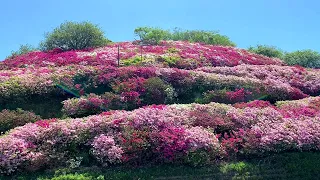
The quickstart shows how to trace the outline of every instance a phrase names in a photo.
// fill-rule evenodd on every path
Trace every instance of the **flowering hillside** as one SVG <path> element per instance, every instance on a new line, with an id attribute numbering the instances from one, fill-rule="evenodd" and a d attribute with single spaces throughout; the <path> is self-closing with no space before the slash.
<path id="1" fill-rule="evenodd" d="M 53 50 L 49 52 L 33 52 L 6 60 L 2 63 L 0 67 L 4 69 L 16 67 L 33 66 L 37 67 L 73 65 L 77 64 L 84 65 L 116 65 L 118 56 L 118 46 L 120 46 L 120 57 L 124 62 L 128 61 L 132 58 L 143 56 L 143 60 L 139 63 L 153 66 L 157 65 L 164 66 L 164 64 L 159 62 L 167 61 L 167 65 L 171 65 L 178 68 L 193 68 L 205 66 L 235 66 L 241 64 L 247 64 L 258 65 L 269 64 L 280 65 L 284 63 L 278 59 L 274 59 L 251 53 L 245 50 L 232 47 L 216 46 L 176 41 L 168 41 L 156 46 L 148 46 L 150 45 L 141 46 L 128 42 L 120 43 L 111 45 L 101 48 L 93 49 L 89 49 L 85 51 L 74 51 L 62 52 L 59 50 Z"/>
<path id="2" fill-rule="evenodd" d="M 290 151 L 320 151 L 320 70 L 287 65 L 279 59 L 265 57 L 232 47 L 226 47 L 176 41 L 164 41 L 158 46 L 140 46 L 130 42 L 114 44 L 101 48 L 62 52 L 58 50 L 47 52 L 32 52 L 0 62 L 0 117 L 1 131 L 7 131 L 0 138 L 0 173 L 5 174 L 13 174 L 17 172 L 64 167 L 71 161 L 80 161 L 78 166 L 111 166 L 173 163 L 193 165 L 205 165 L 255 156 L 262 157 L 275 153 L 282 153 Z M 24 109 L 15 111 L 16 108 Z"/>

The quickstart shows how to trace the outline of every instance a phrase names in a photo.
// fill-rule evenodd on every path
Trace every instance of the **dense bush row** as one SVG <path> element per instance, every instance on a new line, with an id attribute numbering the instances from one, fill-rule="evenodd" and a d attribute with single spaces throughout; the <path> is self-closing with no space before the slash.
<path id="1" fill-rule="evenodd" d="M 303 91 L 304 93 L 312 95 L 320 95 L 320 90 L 319 71 L 315 70 L 306 69 L 298 66 L 288 66 L 266 65 L 241 65 L 233 67 L 205 67 L 196 69 L 197 71 L 201 71 L 226 75 L 232 75 L 240 77 L 256 78 L 265 82 L 278 81 L 276 82 L 289 84 L 293 87 L 297 88 Z"/>
<path id="2" fill-rule="evenodd" d="M 311 98 L 300 100 L 293 106 L 285 102 L 281 102 L 282 106 L 276 107 L 271 105 L 261 108 L 252 107 L 252 102 L 246 107 L 245 103 L 240 108 L 214 103 L 204 105 L 196 104 L 167 106 L 163 105 L 146 107 L 131 111 L 121 111 L 107 112 L 81 119 L 53 120 L 40 121 L 16 128 L 6 135 L 0 138 L 0 150 L 1 154 L 0 169 L 2 173 L 12 173 L 18 170 L 33 170 L 43 167 L 64 166 L 73 159 L 82 164 L 99 164 L 103 166 L 124 163 L 142 164 L 148 162 L 164 163 L 169 162 L 197 164 L 204 164 L 213 162 L 218 158 L 230 158 L 241 156 L 265 154 L 269 152 L 282 152 L 288 150 L 319 150 L 320 146 L 319 137 L 320 123 L 319 98 Z"/>
<path id="3" fill-rule="evenodd" d="M 227 47 L 207 45 L 196 43 L 192 43 L 177 41 L 163 41 L 161 45 L 155 46 L 143 46 L 141 47 L 130 42 L 126 42 L 122 43 L 109 45 L 101 48 L 74 51 L 62 52 L 58 50 L 54 50 L 49 52 L 33 52 L 14 57 L 5 61 L 0 63 L 0 69 L 8 69 L 16 67 L 37 66 L 62 66 L 75 64 L 90 65 L 116 65 L 118 56 L 118 45 L 120 45 L 120 60 L 125 63 L 129 58 L 141 58 L 141 51 L 143 64 L 148 64 L 147 62 L 151 60 L 153 65 L 156 62 L 161 65 L 165 64 L 180 68 L 193 68 L 205 66 L 233 66 L 241 64 L 275 64 L 279 65 L 284 63 L 278 59 L 274 59 L 259 55 L 250 53 L 248 51 L 231 47 Z M 172 64 L 170 64 L 170 61 L 178 61 Z"/>
<path id="4" fill-rule="evenodd" d="M 320 53 L 309 49 L 305 50 L 301 50 L 290 52 L 284 52 L 281 50 L 273 46 L 262 45 L 258 45 L 255 47 L 249 47 L 248 50 L 249 51 L 254 53 L 263 55 L 269 57 L 273 57 L 283 59 L 286 64 L 291 65 L 297 65 L 310 68 L 320 68 Z"/>
<path id="5" fill-rule="evenodd" d="M 0 78 L 0 86 L 1 98 L 0 103 L 8 103 L 10 99 L 19 98 L 26 98 L 35 95 L 47 96 L 51 94 L 61 95 L 70 93 L 77 96 L 94 93 L 100 96 L 105 96 L 108 98 L 98 97 L 89 97 L 95 101 L 92 106 L 90 100 L 85 103 L 87 96 L 82 98 L 65 102 L 65 109 L 68 115 L 77 115 L 79 110 L 84 115 L 88 113 L 86 109 L 92 110 L 103 106 L 107 109 L 126 109 L 130 110 L 145 105 L 152 104 L 175 103 L 184 103 L 199 102 L 204 103 L 213 102 L 231 103 L 247 101 L 259 98 L 263 98 L 271 101 L 293 99 L 300 99 L 309 96 L 298 89 L 300 88 L 307 93 L 313 92 L 318 93 L 320 87 L 306 86 L 310 83 L 307 80 L 305 86 L 297 86 L 289 84 L 274 77 L 263 79 L 255 77 L 228 75 L 212 73 L 207 73 L 202 71 L 184 70 L 166 68 L 144 67 L 129 67 L 117 68 L 109 66 L 97 66 L 93 67 L 89 66 L 64 66 L 66 67 L 53 68 L 18 69 L 17 71 L 5 71 Z M 305 71 L 305 76 L 316 75 L 316 73 Z M 293 76 L 298 78 L 302 75 L 299 73 L 292 73 Z M 316 83 L 317 79 L 314 78 L 309 80 Z M 294 71 L 295 68 L 287 67 L 287 69 Z M 102 95 L 107 91 L 107 95 Z M 106 98 L 109 102 L 105 102 Z"/>

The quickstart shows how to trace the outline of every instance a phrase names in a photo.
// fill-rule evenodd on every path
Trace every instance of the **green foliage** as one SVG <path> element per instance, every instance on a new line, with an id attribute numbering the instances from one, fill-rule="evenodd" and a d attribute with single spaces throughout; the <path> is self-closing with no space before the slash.
<path id="1" fill-rule="evenodd" d="M 5 109 L 0 112 L 0 133 L 3 133 L 7 131 L 16 127 L 25 125 L 27 123 L 34 122 L 41 119 L 41 117 L 37 115 L 36 116 L 33 112 L 25 111 L 23 110 L 18 108 L 17 110 L 9 110 Z"/>
<path id="2" fill-rule="evenodd" d="M 162 28 L 144 27 L 139 27 L 134 30 L 135 35 L 139 37 L 141 41 L 145 44 L 159 44 L 161 40 L 168 40 L 170 36 L 170 31 L 161 29 Z"/>
<path id="3" fill-rule="evenodd" d="M 168 47 L 167 53 L 178 53 L 179 51 L 179 50 L 173 47 L 169 48 Z"/>
<path id="4" fill-rule="evenodd" d="M 310 50 L 300 50 L 302 51 L 297 51 L 285 54 L 284 59 L 285 62 L 289 65 L 299 65 L 304 67 L 313 68 L 320 68 L 320 55 L 318 52 Z"/>
<path id="5" fill-rule="evenodd" d="M 167 30 L 164 30 L 160 28 L 146 27 L 139 27 L 134 30 L 135 35 L 139 37 L 141 41 L 145 44 L 159 44 L 161 40 L 187 41 L 192 42 L 197 42 L 209 44 L 213 45 L 232 46 L 236 46 L 236 44 L 231 41 L 227 36 L 221 35 L 216 32 L 212 31 L 196 30 L 188 30 L 186 31 L 176 28 L 171 32 Z"/>
<path id="6" fill-rule="evenodd" d="M 189 152 L 187 156 L 185 162 L 186 160 L 186 163 L 190 165 L 195 167 L 208 165 L 208 164 L 210 161 L 210 156 L 208 152 L 203 150 L 199 150 L 194 152 Z"/>
<path id="7" fill-rule="evenodd" d="M 262 45 L 258 45 L 255 47 L 249 47 L 248 50 L 249 51 L 253 53 L 263 55 L 268 57 L 281 58 L 279 59 L 283 58 L 284 53 L 283 52 L 283 51 L 274 46 Z"/>
<path id="8" fill-rule="evenodd" d="M 33 46 L 29 44 L 24 44 L 26 45 L 20 45 L 19 49 L 17 51 L 13 51 L 12 50 L 11 55 L 6 58 L 7 59 L 13 58 L 20 55 L 26 54 L 30 52 L 38 50 L 38 49 L 33 47 Z"/>
<path id="9" fill-rule="evenodd" d="M 96 177 L 96 178 L 87 174 L 80 174 L 74 173 L 76 174 L 67 174 L 56 176 L 50 179 L 51 180 L 104 180 L 104 176 L 101 175 L 101 176 Z M 48 178 L 44 179 L 40 178 L 39 180 L 49 180 Z"/>
<path id="10" fill-rule="evenodd" d="M 235 172 L 235 175 L 231 178 L 234 179 L 247 179 L 251 177 L 252 178 L 250 171 L 253 171 L 253 166 L 250 164 L 243 162 L 238 162 L 236 163 L 232 163 L 226 164 L 223 166 L 221 168 L 222 173 L 226 173 Z"/>
<path id="11" fill-rule="evenodd" d="M 111 40 L 106 39 L 102 30 L 98 26 L 93 24 L 89 22 L 83 22 L 79 23 L 73 22 L 65 22 L 58 27 L 54 29 L 51 33 L 47 33 L 44 41 L 40 45 L 41 49 L 45 51 L 54 49 L 59 48 L 64 51 L 73 50 L 79 50 L 83 49 L 103 46 L 109 43 Z"/>
<path id="12" fill-rule="evenodd" d="M 203 92 L 203 97 L 198 99 L 197 100 L 198 103 L 206 104 L 212 102 L 226 102 L 227 98 L 226 91 L 227 93 L 227 91 L 226 87 L 225 89 L 213 91 L 208 91 L 204 93 Z"/>
<path id="13" fill-rule="evenodd" d="M 145 104 L 163 104 L 172 102 L 172 101 L 174 97 L 174 90 L 172 86 L 168 84 L 158 77 L 148 78 L 144 83 L 145 93 L 143 99 Z"/>
<path id="14" fill-rule="evenodd" d="M 163 62 L 171 67 L 175 65 L 176 65 L 177 61 L 178 61 L 182 58 L 174 56 L 163 56 L 159 58 L 158 59 L 158 60 L 163 61 Z"/>
<path id="15" fill-rule="evenodd" d="M 179 179 L 298 179 L 311 180 L 320 178 L 319 172 L 320 160 L 320 152 L 292 152 L 290 153 L 278 153 L 263 157 L 256 158 L 235 162 L 223 162 L 211 165 L 197 166 L 171 164 L 167 164 L 139 167 L 139 168 L 127 166 L 103 168 L 91 167 L 87 168 L 83 167 L 78 169 L 55 171 L 55 170 L 31 173 L 23 172 L 13 177 L 11 176 L 0 176 L 0 179 L 7 180 L 17 179 L 22 180 L 28 180 L 32 179 L 47 180 L 58 177 L 62 179 L 67 178 L 73 180 L 77 178 L 81 178 L 85 180 L 98 179 L 96 180 L 111 179 L 173 179 L 179 177 Z M 196 155 L 192 155 L 189 159 L 197 164 L 197 162 L 201 162 L 205 156 L 205 155 L 201 153 Z"/>
<path id="16" fill-rule="evenodd" d="M 171 40 L 178 41 L 182 41 L 197 42 L 214 45 L 229 46 L 236 46 L 236 44 L 231 41 L 227 36 L 225 36 L 213 31 L 195 30 L 189 30 L 185 31 L 175 28 L 171 36 Z"/>
<path id="17" fill-rule="evenodd" d="M 135 65 L 136 65 L 142 62 L 142 61 L 141 57 L 133 57 L 133 58 L 122 60 L 124 65 L 126 66 Z"/>

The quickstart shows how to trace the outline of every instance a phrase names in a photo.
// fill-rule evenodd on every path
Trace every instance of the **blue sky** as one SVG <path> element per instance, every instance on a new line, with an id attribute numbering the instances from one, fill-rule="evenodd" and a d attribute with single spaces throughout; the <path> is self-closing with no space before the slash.
<path id="1" fill-rule="evenodd" d="M 320 26 L 319 22 L 320 16 L 320 2 L 316 0 L 221 0 L 195 0 L 191 1 L 185 0 L 163 0 L 159 1 L 143 0 L 90 0 L 57 0 L 53 1 L 47 0 L 30 0 L 26 1 L 20 0 L 1 0 L 0 10 L 1 14 L 0 19 L 0 60 L 5 58 L 13 50 L 17 50 L 20 44 L 29 44 L 37 46 L 44 36 L 44 33 L 50 31 L 63 22 L 68 21 L 90 21 L 99 25 L 104 31 L 107 37 L 113 41 L 126 41 L 134 39 L 133 30 L 139 26 L 147 26 L 160 27 L 166 29 L 177 27 L 184 29 L 213 30 L 218 30 L 222 34 L 226 35 L 241 48 L 246 48 L 252 45 L 261 44 L 274 45 L 286 51 L 291 51 L 303 49 L 312 49 L 320 52 Z"/>

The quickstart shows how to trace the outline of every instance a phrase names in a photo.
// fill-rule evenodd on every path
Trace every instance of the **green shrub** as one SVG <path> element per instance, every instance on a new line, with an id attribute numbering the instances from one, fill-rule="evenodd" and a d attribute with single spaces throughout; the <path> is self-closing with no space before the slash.
<path id="1" fill-rule="evenodd" d="M 58 27 L 54 29 L 51 33 L 47 33 L 44 41 L 40 45 L 41 49 L 45 51 L 54 49 L 59 48 L 64 51 L 73 50 L 79 50 L 83 49 L 103 46 L 110 42 L 110 40 L 106 39 L 102 30 L 98 26 L 93 24 L 89 22 L 83 22 L 79 23 L 73 22 L 65 22 Z"/>
<path id="2" fill-rule="evenodd" d="M 201 98 L 196 99 L 196 102 L 199 103 L 206 104 L 212 102 L 217 102 L 221 103 L 226 101 L 228 99 L 227 96 L 227 89 L 221 89 L 223 90 L 209 91 L 203 93 L 203 97 Z"/>
<path id="3" fill-rule="evenodd" d="M 161 40 L 168 40 L 170 36 L 170 31 L 161 29 L 162 28 L 144 27 L 139 27 L 134 30 L 135 35 L 139 37 L 141 41 L 145 44 L 159 44 Z"/>
<path id="4" fill-rule="evenodd" d="M 126 66 L 135 65 L 136 65 L 142 62 L 142 61 L 141 57 L 133 57 L 133 58 L 122 60 L 124 65 Z"/>
<path id="5" fill-rule="evenodd" d="M 29 53 L 30 52 L 38 50 L 31 45 L 27 44 L 24 45 L 20 45 L 19 49 L 16 51 L 12 51 L 10 57 L 9 55 L 6 59 L 14 58 L 14 57 L 25 54 Z"/>
<path id="6" fill-rule="evenodd" d="M 195 30 L 190 30 L 184 31 L 176 28 L 173 32 L 170 39 L 176 41 L 182 41 L 197 42 L 214 45 L 229 46 L 236 46 L 236 44 L 231 41 L 227 36 L 225 36 L 213 31 Z"/>
<path id="7" fill-rule="evenodd" d="M 25 111 L 21 109 L 13 110 L 9 110 L 5 109 L 0 112 L 0 132 L 3 133 L 7 131 L 16 127 L 25 125 L 25 124 L 30 122 L 34 122 L 41 119 L 41 117 L 37 115 L 36 116 L 33 112 Z"/>
<path id="8" fill-rule="evenodd" d="M 285 54 L 284 59 L 285 62 L 289 65 L 299 65 L 304 67 L 313 68 L 320 68 L 320 55 L 318 52 L 310 50 L 300 50 L 302 51 L 297 51 Z"/>
<path id="9" fill-rule="evenodd" d="M 164 30 L 160 28 L 146 27 L 139 27 L 134 30 L 135 35 L 139 37 L 142 43 L 147 44 L 158 44 L 163 40 L 185 41 L 194 42 L 204 43 L 213 45 L 232 46 L 236 46 L 236 44 L 231 41 L 227 36 L 225 36 L 213 31 L 195 30 L 186 30 L 188 31 L 181 30 L 177 28 L 172 31 L 172 32 L 168 30 Z"/>
<path id="10" fill-rule="evenodd" d="M 144 83 L 145 93 L 143 96 L 143 100 L 145 104 L 163 104 L 172 102 L 175 93 L 173 87 L 165 82 L 161 79 L 158 77 L 148 78 Z"/>
<path id="11" fill-rule="evenodd" d="M 165 64 L 166 64 L 171 67 L 175 66 L 177 62 L 178 61 L 182 58 L 178 57 L 172 56 L 161 56 L 163 57 L 159 57 L 157 60 L 164 63 Z"/>
<path id="12" fill-rule="evenodd" d="M 283 52 L 283 51 L 274 46 L 262 45 L 258 45 L 255 47 L 249 47 L 248 50 L 249 51 L 253 53 L 263 55 L 269 57 L 270 57 L 281 58 L 279 59 L 283 58 L 284 53 Z"/>
<path id="13" fill-rule="evenodd" d="M 239 162 L 235 163 L 231 163 L 225 164 L 225 165 L 221 167 L 221 172 L 225 174 L 229 173 L 234 172 L 234 177 L 233 175 L 232 179 L 244 179 L 253 178 L 253 177 L 250 172 L 256 171 L 254 166 L 248 163 L 242 162 Z"/>
<path id="14" fill-rule="evenodd" d="M 87 174 L 80 174 L 74 173 L 76 174 L 68 174 L 56 176 L 50 179 L 53 180 L 104 180 L 104 176 L 101 175 L 101 176 L 95 178 L 95 177 L 90 176 Z M 42 179 L 45 180 L 50 180 L 48 179 Z"/>

